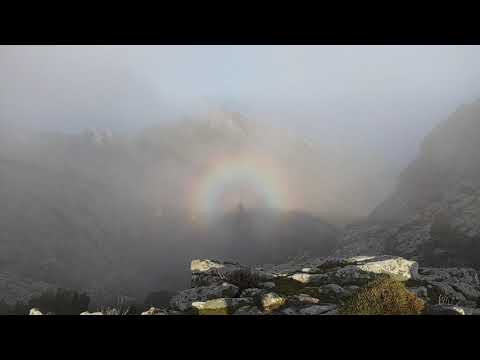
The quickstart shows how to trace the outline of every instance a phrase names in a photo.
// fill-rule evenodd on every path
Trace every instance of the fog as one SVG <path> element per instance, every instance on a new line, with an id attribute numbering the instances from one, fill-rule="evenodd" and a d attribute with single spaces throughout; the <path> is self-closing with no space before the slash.
<path id="1" fill-rule="evenodd" d="M 394 189 L 398 175 L 416 155 L 421 139 L 460 105 L 477 100 L 480 93 L 480 48 L 476 46 L 1 46 L 0 57 L 0 201 L 4 206 L 0 220 L 0 272 L 15 272 L 23 276 L 63 286 L 139 296 L 161 289 L 175 290 L 189 285 L 188 263 L 192 258 L 215 257 L 254 263 L 279 261 L 306 251 L 326 256 L 335 246 L 336 236 L 344 225 L 367 217 Z"/>

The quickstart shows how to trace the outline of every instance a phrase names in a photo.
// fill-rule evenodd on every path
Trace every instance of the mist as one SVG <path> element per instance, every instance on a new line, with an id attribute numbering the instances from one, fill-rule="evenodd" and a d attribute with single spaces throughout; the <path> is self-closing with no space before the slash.
<path id="1" fill-rule="evenodd" d="M 334 250 L 338 234 L 344 226 L 364 219 L 394 191 L 398 175 L 416 156 L 422 139 L 460 105 L 476 101 L 480 93 L 480 48 L 476 46 L 1 46 L 0 57 L 0 200 L 5 209 L 0 216 L 0 270 L 61 286 L 142 297 L 155 290 L 176 290 L 189 285 L 188 263 L 192 258 L 217 257 L 254 264 L 281 261 L 305 251 L 324 256 Z"/>

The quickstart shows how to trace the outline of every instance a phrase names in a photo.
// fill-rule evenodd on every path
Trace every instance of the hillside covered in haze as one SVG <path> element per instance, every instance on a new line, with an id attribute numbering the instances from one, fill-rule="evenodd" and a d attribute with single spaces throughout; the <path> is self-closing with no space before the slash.
<path id="1" fill-rule="evenodd" d="M 480 267 L 480 165 L 477 152 L 480 148 L 480 101 L 460 107 L 434 129 L 422 142 L 419 154 L 400 176 L 395 192 L 372 212 L 367 221 L 349 228 L 342 240 L 343 246 L 337 253 L 342 254 L 374 254 L 389 253 L 416 259 L 430 265 L 439 266 L 465 266 Z"/>
<path id="2" fill-rule="evenodd" d="M 184 266 L 194 257 L 220 257 L 248 263 L 279 262 L 305 251 L 323 256 L 334 249 L 338 232 L 337 226 L 366 215 L 388 189 L 388 177 L 382 174 L 382 160 L 353 150 L 328 147 L 290 130 L 268 126 L 239 114 L 219 110 L 198 117 L 146 129 L 138 133 L 120 134 L 109 131 L 89 130 L 82 133 L 51 133 L 2 129 L 0 143 L 0 201 L 2 205 L 0 241 L 0 271 L 64 287 L 141 297 L 154 290 L 182 288 L 190 280 Z"/>

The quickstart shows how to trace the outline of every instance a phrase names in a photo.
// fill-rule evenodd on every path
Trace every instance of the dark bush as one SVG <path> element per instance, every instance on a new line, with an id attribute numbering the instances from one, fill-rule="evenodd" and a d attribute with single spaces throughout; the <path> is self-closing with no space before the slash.
<path id="1" fill-rule="evenodd" d="M 88 310 L 88 307 L 90 300 L 89 296 L 85 294 L 80 294 L 76 291 L 58 288 L 57 290 L 48 290 L 38 296 L 31 299 L 28 303 L 28 308 L 38 308 L 43 313 L 52 313 L 60 315 L 77 315 Z"/>
<path id="2" fill-rule="evenodd" d="M 275 283 L 275 292 L 281 295 L 287 296 L 290 295 L 296 295 L 300 293 L 305 287 L 305 285 L 293 279 L 289 278 L 277 278 L 272 281 Z M 309 294 L 315 297 L 318 296 L 317 292 Z"/>
<path id="3" fill-rule="evenodd" d="M 28 315 L 29 313 L 30 308 L 29 308 L 28 304 L 22 302 L 18 302 L 12 307 L 11 312 L 11 314 L 16 315 Z"/>
<path id="4" fill-rule="evenodd" d="M 348 299 L 339 312 L 341 315 L 418 315 L 422 313 L 424 308 L 424 302 L 413 293 L 408 290 L 402 282 L 393 279 L 387 275 L 379 277 L 360 289 Z"/>
<path id="5" fill-rule="evenodd" d="M 266 280 L 260 275 L 250 269 L 246 268 L 244 269 L 239 269 L 231 272 L 221 277 L 227 282 L 232 284 L 240 288 L 241 290 L 249 288 L 253 288 L 258 287 L 258 284 Z"/>
<path id="6" fill-rule="evenodd" d="M 0 299 L 0 315 L 8 315 L 12 313 L 13 308 L 2 299 L 1 301 Z"/>
<path id="7" fill-rule="evenodd" d="M 171 292 L 164 290 L 160 290 L 162 291 L 153 292 L 147 295 L 145 299 L 144 304 L 147 308 L 154 307 L 158 308 L 167 307 L 169 304 L 170 299 L 171 299 L 174 294 Z"/>

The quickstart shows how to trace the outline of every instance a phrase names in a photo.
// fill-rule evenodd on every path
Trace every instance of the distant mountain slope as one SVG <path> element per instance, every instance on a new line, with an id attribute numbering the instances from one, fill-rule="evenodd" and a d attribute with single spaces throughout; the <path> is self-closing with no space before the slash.
<path id="1" fill-rule="evenodd" d="M 86 284 L 101 273 L 107 274 L 113 264 L 119 260 L 108 255 L 124 245 L 127 224 L 116 222 L 119 217 L 125 218 L 116 198 L 109 194 L 108 188 L 69 173 L 61 173 L 42 168 L 36 165 L 12 160 L 0 160 L 0 201 L 2 208 L 0 215 L 0 258 L 0 267 L 34 278 L 60 283 L 65 282 L 79 286 Z"/>
<path id="2" fill-rule="evenodd" d="M 343 254 L 370 253 L 389 253 L 412 257 L 429 264 L 440 265 L 464 265 L 480 267 L 480 160 L 478 156 L 480 152 L 480 101 L 461 107 L 429 134 L 422 143 L 420 154 L 404 172 L 400 177 L 396 191 L 392 196 L 376 208 L 365 223 L 353 226 L 348 230 L 343 238 L 343 247 L 336 253 Z"/>
<path id="3" fill-rule="evenodd" d="M 446 120 L 439 124 L 422 142 L 420 152 L 417 157 L 400 176 L 395 194 L 371 214 L 370 219 L 387 220 L 394 220 L 428 205 L 432 202 L 441 200 L 452 186 L 455 187 L 461 183 L 475 187 L 480 186 L 480 162 L 477 157 L 480 149 L 480 100 L 472 104 L 461 106 Z"/>

